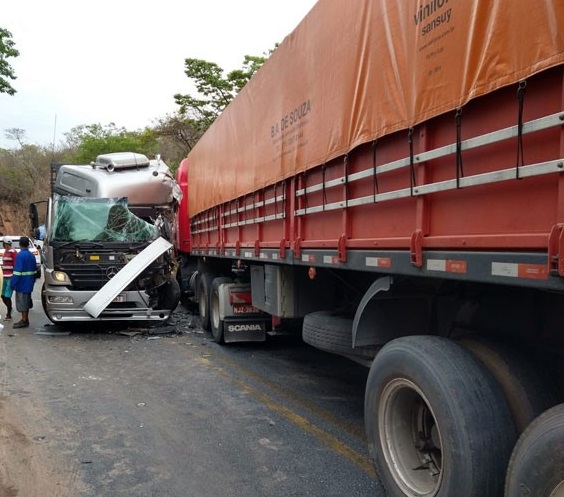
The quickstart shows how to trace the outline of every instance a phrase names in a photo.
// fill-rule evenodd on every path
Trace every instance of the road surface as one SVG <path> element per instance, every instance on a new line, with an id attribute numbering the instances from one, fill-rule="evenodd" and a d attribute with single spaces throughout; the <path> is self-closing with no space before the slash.
<path id="1" fill-rule="evenodd" d="M 363 427 L 363 392 L 368 370 L 347 360 L 319 352 L 290 336 L 271 337 L 266 344 L 217 345 L 199 328 L 197 319 L 181 308 L 175 313 L 173 326 L 157 329 L 77 326 L 66 330 L 50 325 L 41 308 L 37 291 L 28 329 L 13 330 L 8 323 L 0 335 L 0 460 L 0 497 L 293 497 L 378 497 L 383 495 L 367 453 Z"/>

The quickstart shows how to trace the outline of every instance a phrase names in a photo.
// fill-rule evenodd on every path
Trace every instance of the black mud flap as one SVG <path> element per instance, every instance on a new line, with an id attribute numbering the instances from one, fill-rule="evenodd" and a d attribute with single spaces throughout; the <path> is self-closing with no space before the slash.
<path id="1" fill-rule="evenodd" d="M 224 339 L 225 343 L 242 342 L 262 342 L 266 340 L 267 323 L 263 320 L 259 321 L 241 320 L 235 321 L 224 321 Z"/>

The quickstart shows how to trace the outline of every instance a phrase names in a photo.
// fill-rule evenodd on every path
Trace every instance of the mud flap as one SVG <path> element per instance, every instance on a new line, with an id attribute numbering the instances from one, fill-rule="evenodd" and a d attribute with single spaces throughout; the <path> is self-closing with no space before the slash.
<path id="1" fill-rule="evenodd" d="M 244 342 L 261 342 L 266 340 L 266 331 L 267 326 L 265 320 L 255 321 L 251 321 L 247 320 L 243 321 L 239 320 L 240 321 L 224 321 L 224 339 L 225 343 Z"/>
<path id="2" fill-rule="evenodd" d="M 122 291 L 157 258 L 171 247 L 172 244 L 160 236 L 148 246 L 128 263 L 89 300 L 84 306 L 84 310 L 93 317 L 97 318 L 112 301 Z"/>

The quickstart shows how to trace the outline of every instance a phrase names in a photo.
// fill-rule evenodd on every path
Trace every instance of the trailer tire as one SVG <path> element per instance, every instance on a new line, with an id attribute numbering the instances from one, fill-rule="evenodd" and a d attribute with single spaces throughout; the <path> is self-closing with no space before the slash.
<path id="1" fill-rule="evenodd" d="M 213 274 L 205 272 L 200 275 L 198 286 L 198 307 L 201 323 L 201 327 L 208 332 L 210 329 L 210 309 L 211 287 L 214 276 Z"/>
<path id="2" fill-rule="evenodd" d="M 523 433 L 516 444 L 508 467 L 505 491 L 505 497 L 521 497 L 525 496 L 538 497 L 560 497 L 564 495 L 564 403 L 550 409 L 535 419 Z"/>
<path id="3" fill-rule="evenodd" d="M 509 410 L 502 393 L 494 378 L 478 360 L 460 344 L 446 338 L 431 336 L 409 336 L 393 340 L 385 345 L 374 360 L 367 381 L 365 400 L 365 422 L 370 454 L 373 458 L 382 482 L 390 497 L 413 497 L 425 495 L 436 497 L 496 497 L 502 493 L 505 473 L 511 452 L 517 436 Z"/>
<path id="4" fill-rule="evenodd" d="M 352 344 L 352 329 L 353 319 L 333 311 L 318 311 L 306 315 L 303 320 L 302 335 L 303 341 L 308 344 L 323 351 L 336 354 L 344 355 L 348 357 L 357 357 L 369 359 L 373 359 L 380 347 L 366 347 L 353 349 Z"/>
<path id="5" fill-rule="evenodd" d="M 210 304 L 210 326 L 213 340 L 217 343 L 224 344 L 224 320 L 220 319 L 219 306 L 219 285 L 226 283 L 231 283 L 233 279 L 226 277 L 218 277 L 213 280 L 211 289 Z"/>
<path id="6" fill-rule="evenodd" d="M 551 407 L 559 403 L 555 385 L 552 384 L 549 377 L 541 374 L 541 368 L 535 368 L 527 356 L 516 349 L 481 337 L 464 336 L 460 338 L 460 343 L 469 350 L 479 359 L 495 378 L 502 390 L 511 412 L 516 427 L 519 434 L 523 432 L 532 420 Z"/>

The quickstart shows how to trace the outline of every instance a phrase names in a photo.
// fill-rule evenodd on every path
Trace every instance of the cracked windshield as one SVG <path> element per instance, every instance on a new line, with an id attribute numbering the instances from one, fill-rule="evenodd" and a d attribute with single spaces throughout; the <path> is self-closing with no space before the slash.
<path id="1" fill-rule="evenodd" d="M 142 242 L 149 241 L 157 237 L 156 227 L 136 216 L 128 210 L 126 198 L 102 199 L 59 196 L 54 201 L 54 225 L 52 242 L 99 241 L 122 242 Z"/>

